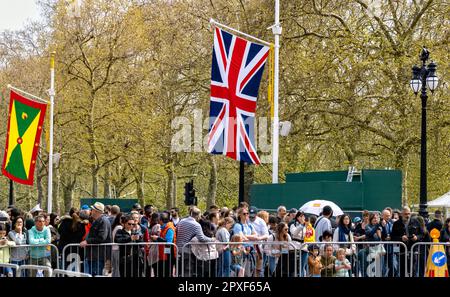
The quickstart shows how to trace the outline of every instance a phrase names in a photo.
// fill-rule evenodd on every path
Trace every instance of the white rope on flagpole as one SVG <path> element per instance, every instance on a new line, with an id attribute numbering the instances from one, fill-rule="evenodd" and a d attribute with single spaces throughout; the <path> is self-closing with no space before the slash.
<path id="1" fill-rule="evenodd" d="M 48 101 L 37 96 L 31 94 L 18 88 L 11 86 L 13 85 L 8 84 L 7 87 L 10 89 L 12 89 L 22 93 L 33 98 L 41 101 L 48 104 L 51 102 L 49 101 Z"/>
<path id="2" fill-rule="evenodd" d="M 220 23 L 211 18 L 210 21 L 211 24 L 214 25 L 218 26 L 233 32 L 236 33 L 240 34 L 244 36 L 252 39 L 267 46 L 269 46 L 272 44 L 248 34 L 242 32 Z"/>

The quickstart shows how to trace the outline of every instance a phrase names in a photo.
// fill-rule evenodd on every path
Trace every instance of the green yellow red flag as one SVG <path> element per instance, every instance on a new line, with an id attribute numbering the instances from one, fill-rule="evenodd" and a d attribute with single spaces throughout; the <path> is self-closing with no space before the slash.
<path id="1" fill-rule="evenodd" d="M 24 97 L 17 93 L 11 90 L 10 95 L 9 113 L 8 126 L 5 149 L 2 167 L 2 174 L 14 181 L 23 184 L 32 185 L 34 180 L 34 172 L 41 134 L 47 106 L 47 104 L 34 101 Z"/>

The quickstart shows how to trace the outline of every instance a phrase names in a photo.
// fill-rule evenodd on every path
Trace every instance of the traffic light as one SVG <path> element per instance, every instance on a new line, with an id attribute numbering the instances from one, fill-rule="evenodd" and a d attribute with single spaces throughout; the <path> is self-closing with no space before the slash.
<path id="1" fill-rule="evenodd" d="M 185 194 L 184 192 L 185 198 L 185 202 L 184 200 L 185 205 L 197 205 L 197 198 L 195 195 L 195 191 L 193 181 L 192 179 L 190 182 L 185 183 Z"/>

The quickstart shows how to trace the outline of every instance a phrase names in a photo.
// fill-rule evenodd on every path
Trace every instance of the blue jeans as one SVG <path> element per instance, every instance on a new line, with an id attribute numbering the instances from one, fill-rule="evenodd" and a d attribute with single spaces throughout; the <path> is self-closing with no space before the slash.
<path id="1" fill-rule="evenodd" d="M 85 259 L 84 264 L 84 272 L 87 273 L 91 274 L 92 276 L 99 275 L 103 275 L 104 261 L 102 260 L 95 260 L 91 261 L 87 259 Z"/>
<path id="2" fill-rule="evenodd" d="M 300 256 L 301 262 L 299 265 L 299 276 L 301 277 L 305 277 L 309 275 L 308 256 L 308 252 L 302 251 L 299 252 L 301 253 Z"/>
<path id="3" fill-rule="evenodd" d="M 224 251 L 223 252 L 219 257 L 218 262 L 218 272 L 217 276 L 220 277 L 230 277 L 231 267 L 231 254 L 229 249 L 228 249 Z"/>
<path id="4" fill-rule="evenodd" d="M 10 260 L 11 264 L 15 264 L 19 266 L 20 267 L 21 265 L 25 265 L 26 264 L 26 260 Z M 20 276 L 23 277 L 27 276 L 26 275 L 26 271 L 24 270 L 23 269 Z M 14 277 L 15 275 L 16 277 L 16 273 L 15 269 L 12 269 Z"/>

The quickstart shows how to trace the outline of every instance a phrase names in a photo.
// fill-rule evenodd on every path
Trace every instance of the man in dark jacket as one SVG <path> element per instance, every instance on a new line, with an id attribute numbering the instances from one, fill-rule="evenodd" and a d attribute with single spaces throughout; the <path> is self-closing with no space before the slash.
<path id="1" fill-rule="evenodd" d="M 436 210 L 435 213 L 435 219 L 427 224 L 427 228 L 428 232 L 431 232 L 432 229 L 436 229 L 439 231 L 441 231 L 443 226 L 442 217 L 442 213 L 440 210 Z"/>
<path id="2" fill-rule="evenodd" d="M 417 236 L 414 233 L 414 229 L 409 226 L 410 224 L 411 212 L 408 206 L 404 206 L 400 218 L 394 223 L 392 227 L 391 240 L 396 241 L 402 242 L 406 245 L 409 250 L 412 245 L 418 240 Z M 405 253 L 407 253 L 401 245 L 400 250 L 398 254 L 399 256 L 400 271 L 402 277 L 406 276 L 407 271 L 405 271 Z"/>
<path id="3" fill-rule="evenodd" d="M 104 214 L 104 205 L 97 201 L 91 208 L 92 210 L 91 215 L 94 220 L 87 236 L 85 240 L 80 243 L 80 247 L 86 247 L 85 269 L 84 272 L 92 274 L 92 276 L 103 274 L 104 262 L 110 258 L 110 246 L 99 246 L 99 244 L 108 243 L 112 243 L 111 228 L 109 220 Z M 91 247 L 87 245 L 93 245 Z"/>

